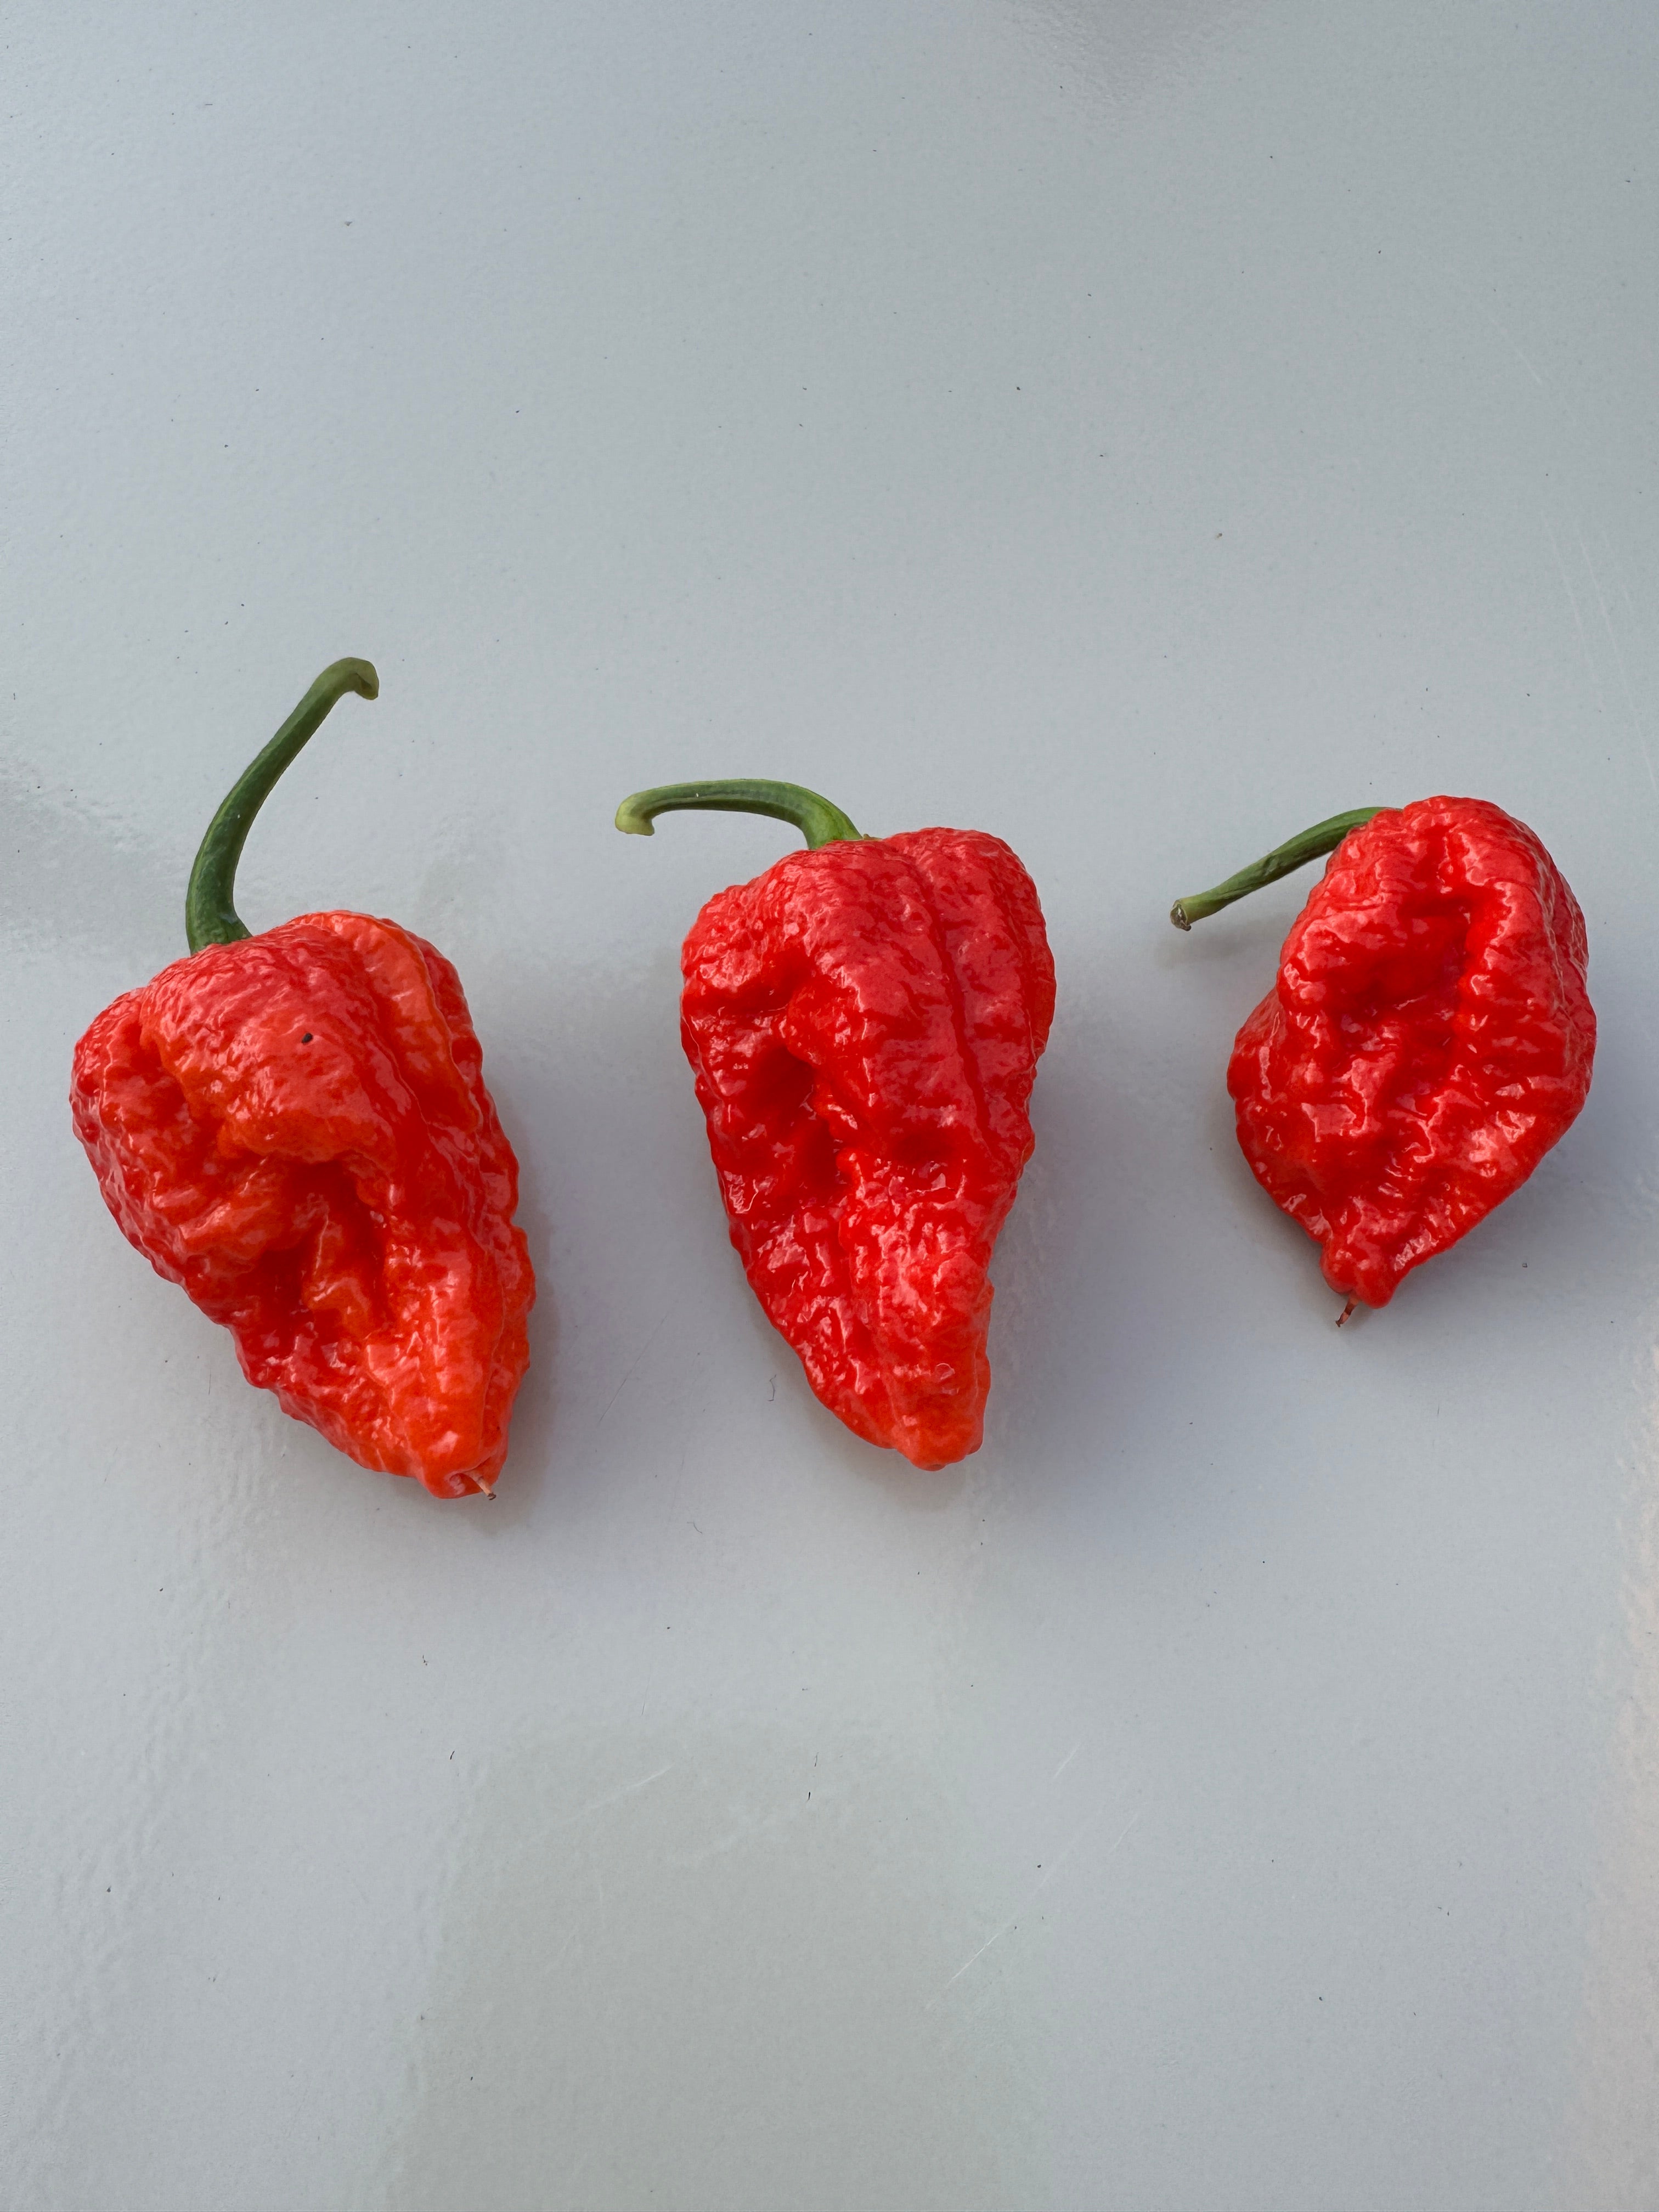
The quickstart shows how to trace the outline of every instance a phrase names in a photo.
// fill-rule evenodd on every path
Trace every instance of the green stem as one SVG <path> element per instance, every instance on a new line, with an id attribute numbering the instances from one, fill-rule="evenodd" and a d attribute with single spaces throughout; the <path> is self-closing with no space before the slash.
<path id="1" fill-rule="evenodd" d="M 801 831 L 810 850 L 833 842 L 860 840 L 861 834 L 845 814 L 822 796 L 793 784 L 761 780 L 732 780 L 681 784 L 644 790 L 630 796 L 619 805 L 615 818 L 616 828 L 627 833 L 651 836 L 653 817 L 665 811 L 683 810 L 731 811 L 764 815 L 792 824 Z"/>
<path id="2" fill-rule="evenodd" d="M 1189 930 L 1193 922 L 1214 914 L 1240 898 L 1295 871 L 1308 861 L 1334 851 L 1350 831 L 1371 819 L 1382 808 L 1373 807 L 1352 811 L 1320 822 L 1206 892 L 1177 899 L 1170 911 L 1170 921 L 1178 929 Z"/>
<path id="3" fill-rule="evenodd" d="M 235 872 L 250 826 L 276 782 L 327 716 L 336 702 L 349 690 L 371 700 L 378 696 L 378 677 L 372 665 L 360 659 L 342 659 L 324 670 L 286 721 L 244 772 L 216 811 L 197 854 L 187 889 L 185 916 L 188 943 L 192 954 L 212 944 L 233 942 L 250 936 L 232 903 Z"/>

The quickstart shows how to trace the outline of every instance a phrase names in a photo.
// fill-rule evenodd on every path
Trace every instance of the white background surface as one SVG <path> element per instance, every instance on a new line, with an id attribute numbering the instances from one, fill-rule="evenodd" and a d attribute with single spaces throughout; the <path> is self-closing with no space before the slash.
<path id="1" fill-rule="evenodd" d="M 1659 1548 L 1655 1523 L 1656 994 L 1656 29 L 1646 6 L 1197 0 L 769 4 L 49 9 L 25 1 L 6 29 L 3 1140 L 9 1395 L 3 1553 L 3 2188 L 22 2212 L 538 2212 L 538 2208 L 1644 2207 L 1659 2203 Z M 397 915 L 458 962 L 522 1175 L 542 1303 L 500 1501 L 457 1507 L 353 1468 L 240 1380 L 231 1346 L 121 1242 L 72 1138 L 64 1098 L 71 1042 L 101 1004 L 179 955 L 188 859 L 222 788 L 330 658 L 375 659 L 382 698 L 341 706 L 261 821 L 240 879 L 253 926 L 331 904 Z M 702 898 L 784 849 L 777 824 L 676 817 L 648 846 L 608 826 L 636 785 L 733 772 L 804 780 L 875 832 L 945 821 L 1007 836 L 1041 886 L 1060 972 L 1060 1015 L 1034 1099 L 1038 1150 L 999 1255 L 987 1444 L 933 1478 L 857 1443 L 815 1405 L 732 1255 L 677 1030 L 677 944 Z M 1304 890 L 1291 882 L 1181 939 L 1167 905 L 1328 811 L 1446 790 L 1492 797 L 1541 832 L 1586 907 L 1602 1043 L 1581 1122 L 1500 1215 L 1339 1337 L 1312 1246 L 1255 1190 L 1231 1139 L 1224 1059 Z"/>

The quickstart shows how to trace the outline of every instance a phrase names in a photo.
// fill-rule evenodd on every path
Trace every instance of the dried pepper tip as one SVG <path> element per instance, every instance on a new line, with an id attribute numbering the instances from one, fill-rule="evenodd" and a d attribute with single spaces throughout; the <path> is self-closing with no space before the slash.
<path id="1" fill-rule="evenodd" d="M 690 783 L 652 788 L 632 794 L 617 808 L 614 826 L 627 834 L 653 836 L 653 817 L 660 812 L 686 810 L 739 811 L 765 816 L 788 823 L 800 830 L 810 850 L 834 842 L 862 841 L 862 835 L 844 813 L 823 797 L 801 787 L 780 781 L 742 779 Z"/>
<path id="2" fill-rule="evenodd" d="M 1382 809 L 1372 806 L 1328 817 L 1300 834 L 1208 891 L 1176 900 L 1169 916 L 1175 927 L 1189 932 L 1193 922 L 1214 914 L 1234 902 L 1292 872 L 1310 860 L 1333 852 L 1350 831 L 1370 821 Z"/>
<path id="3" fill-rule="evenodd" d="M 244 772 L 218 809 L 198 851 L 187 889 L 185 915 L 187 939 L 192 955 L 210 945 L 232 943 L 251 935 L 232 903 L 235 873 L 248 830 L 270 791 L 343 694 L 351 690 L 369 700 L 378 696 L 378 674 L 369 661 L 349 658 L 335 661 L 319 675 L 289 717 Z"/>

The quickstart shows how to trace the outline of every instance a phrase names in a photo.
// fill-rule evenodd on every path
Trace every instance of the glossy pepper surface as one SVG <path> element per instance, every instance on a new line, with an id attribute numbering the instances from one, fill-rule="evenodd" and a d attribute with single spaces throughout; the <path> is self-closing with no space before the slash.
<path id="1" fill-rule="evenodd" d="M 517 1165 L 482 1077 L 482 1055 L 455 969 L 432 945 L 394 923 L 343 911 L 312 914 L 249 936 L 229 902 L 232 877 L 249 822 L 275 780 L 346 689 L 372 698 L 379 687 L 368 664 L 348 660 L 326 672 L 225 803 L 199 854 L 186 907 L 192 953 L 104 1010 L 76 1047 L 71 1093 L 76 1127 L 119 1227 L 156 1269 L 233 1334 L 244 1374 L 360 1465 L 420 1480 L 435 1495 L 453 1498 L 491 1488 L 506 1455 L 511 1404 L 527 1364 L 526 1320 L 535 1291 L 524 1236 L 514 1225 Z"/>
<path id="2" fill-rule="evenodd" d="M 1526 1179 L 1577 1116 L 1589 1086 L 1596 1028 L 1586 988 L 1586 927 L 1573 895 L 1535 834 L 1492 803 L 1437 796 L 1403 806 L 1332 818 L 1211 893 L 1178 902 L 1171 917 L 1182 927 L 1324 851 L 1333 856 L 1284 944 L 1276 983 L 1239 1030 L 1227 1072 L 1241 1147 L 1262 1188 L 1322 1246 L 1325 1279 L 1352 1303 L 1386 1305 L 1406 1273 L 1464 1236 Z"/>
<path id="3" fill-rule="evenodd" d="M 1054 974 L 1035 887 L 1013 852 L 994 836 L 940 828 L 866 839 L 830 804 L 790 786 L 755 783 L 671 787 L 623 802 L 617 826 L 648 833 L 652 815 L 678 806 L 738 807 L 795 822 L 810 841 L 753 880 L 719 893 L 701 910 L 683 946 L 682 1031 L 736 1249 L 762 1308 L 799 1356 L 813 1392 L 857 1435 L 931 1469 L 961 1458 L 979 1446 L 990 1374 L 985 1344 L 993 1295 L 987 1268 L 1033 1142 L 1026 1107 L 1054 1011 Z"/>

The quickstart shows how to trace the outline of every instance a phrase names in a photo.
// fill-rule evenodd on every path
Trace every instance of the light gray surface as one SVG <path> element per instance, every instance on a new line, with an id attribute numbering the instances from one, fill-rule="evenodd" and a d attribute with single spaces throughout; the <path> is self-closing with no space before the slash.
<path id="1" fill-rule="evenodd" d="M 4 1144 L 11 1389 L 3 1555 L 4 2201 L 27 2212 L 540 2212 L 540 2208 L 1647 2207 L 1659 2202 L 1659 1547 L 1655 1522 L 1659 507 L 1655 505 L 1656 19 L 1631 4 L 793 4 L 190 9 L 12 9 L 7 36 Z M 342 705 L 258 829 L 241 881 L 254 926 L 319 905 L 391 913 L 441 943 L 463 972 L 523 1180 L 542 1302 L 500 1502 L 449 1508 L 349 1465 L 240 1381 L 230 1345 L 121 1243 L 71 1136 L 64 1097 L 70 1044 L 101 1003 L 178 955 L 187 860 L 224 783 L 326 659 L 374 658 L 382 698 Z M 635 785 L 711 772 L 799 777 L 877 831 L 944 821 L 1006 835 L 1042 888 L 1061 1000 L 1034 1103 L 1039 1148 L 999 1255 L 988 1443 L 933 1478 L 858 1445 L 816 1406 L 731 1255 L 676 1028 L 677 943 L 701 899 L 783 848 L 776 824 L 678 817 L 647 846 L 608 828 Z M 1303 886 L 1176 937 L 1167 903 L 1333 810 L 1448 789 L 1494 798 L 1544 835 L 1588 910 L 1601 1045 L 1589 1109 L 1502 1214 L 1339 1338 L 1312 1249 L 1254 1189 L 1233 1146 L 1220 1073 Z"/>

